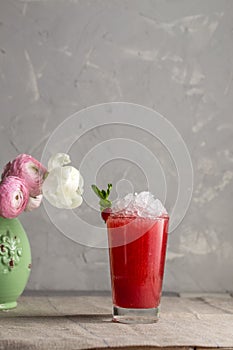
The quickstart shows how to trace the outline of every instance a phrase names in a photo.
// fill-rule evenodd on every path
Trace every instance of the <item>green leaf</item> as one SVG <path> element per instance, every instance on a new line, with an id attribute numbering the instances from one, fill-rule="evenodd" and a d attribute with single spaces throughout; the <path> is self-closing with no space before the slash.
<path id="1" fill-rule="evenodd" d="M 102 196 L 102 191 L 98 189 L 99 188 L 95 185 L 93 185 L 91 186 L 93 190 L 98 197 L 102 199 L 104 199 L 103 194 Z"/>
<path id="2" fill-rule="evenodd" d="M 107 198 L 107 194 L 105 190 L 100 191 L 102 192 L 102 195 L 104 199 Z"/>
<path id="3" fill-rule="evenodd" d="M 103 209 L 108 208 L 110 208 L 112 203 L 110 203 L 112 202 L 106 199 L 101 199 L 99 202 L 100 207 L 105 208 Z"/>
<path id="4" fill-rule="evenodd" d="M 45 172 L 43 177 L 43 181 L 46 179 L 49 174 L 48 170 L 47 172 Z"/>
<path id="5" fill-rule="evenodd" d="M 99 204 L 100 206 L 101 211 L 102 211 L 107 208 L 110 208 L 112 204 L 110 200 L 107 198 L 109 197 L 112 186 L 112 184 L 108 184 L 108 187 L 106 191 L 105 190 L 101 190 L 95 185 L 93 185 L 91 186 L 96 195 L 100 198 Z"/>
<path id="6" fill-rule="evenodd" d="M 112 184 L 108 184 L 107 195 L 107 199 L 109 195 L 112 187 Z"/>

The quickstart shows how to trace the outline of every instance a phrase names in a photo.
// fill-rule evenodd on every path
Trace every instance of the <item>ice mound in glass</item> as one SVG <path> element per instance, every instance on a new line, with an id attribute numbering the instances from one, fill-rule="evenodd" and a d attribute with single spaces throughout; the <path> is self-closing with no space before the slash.
<path id="1" fill-rule="evenodd" d="M 152 193 L 145 191 L 138 194 L 131 193 L 122 198 L 117 200 L 113 203 L 112 212 L 113 214 L 125 216 L 135 216 L 154 219 L 158 217 L 164 216 L 168 215 L 166 210 L 159 199 L 156 199 Z"/>

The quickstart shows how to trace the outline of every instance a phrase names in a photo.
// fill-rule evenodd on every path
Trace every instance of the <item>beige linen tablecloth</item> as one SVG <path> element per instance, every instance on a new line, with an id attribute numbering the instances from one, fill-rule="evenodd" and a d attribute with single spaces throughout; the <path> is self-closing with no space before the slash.
<path id="1" fill-rule="evenodd" d="M 205 347 L 212 348 L 233 348 L 233 298 L 230 294 L 222 295 L 196 295 L 166 296 L 162 297 L 161 318 L 158 323 L 147 325 L 140 324 L 132 325 L 119 324 L 111 322 L 111 299 L 109 294 L 76 295 L 70 294 L 29 295 L 23 296 L 19 299 L 18 307 L 13 310 L 0 313 L 0 349 L 31 349 L 41 349 L 45 350 L 54 349 L 103 349 L 120 347 L 137 349 L 145 347 L 149 349 L 160 348 L 177 348 L 196 349 Z"/>

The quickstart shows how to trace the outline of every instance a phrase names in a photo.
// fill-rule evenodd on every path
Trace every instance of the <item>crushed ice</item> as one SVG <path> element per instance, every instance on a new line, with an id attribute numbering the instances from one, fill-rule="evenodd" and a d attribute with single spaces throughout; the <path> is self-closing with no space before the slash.
<path id="1" fill-rule="evenodd" d="M 144 191 L 138 194 L 136 192 L 135 194 L 131 193 L 127 195 L 123 198 L 119 199 L 113 203 L 112 211 L 117 213 L 121 212 L 123 215 L 127 216 L 136 215 L 141 217 L 154 218 L 167 214 L 166 210 L 160 201 L 160 200 L 155 198 L 154 195 L 146 191 Z"/>

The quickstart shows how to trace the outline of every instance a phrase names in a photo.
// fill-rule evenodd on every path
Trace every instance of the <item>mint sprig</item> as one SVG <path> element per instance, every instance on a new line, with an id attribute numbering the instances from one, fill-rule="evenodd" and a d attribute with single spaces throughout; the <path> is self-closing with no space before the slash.
<path id="1" fill-rule="evenodd" d="M 104 209 L 109 208 L 110 208 L 112 204 L 110 200 L 108 198 L 110 194 L 110 192 L 112 188 L 112 184 L 108 184 L 108 187 L 106 191 L 105 190 L 101 190 L 95 185 L 93 185 L 91 186 L 96 195 L 100 198 L 100 200 L 99 202 L 101 213 Z"/>

